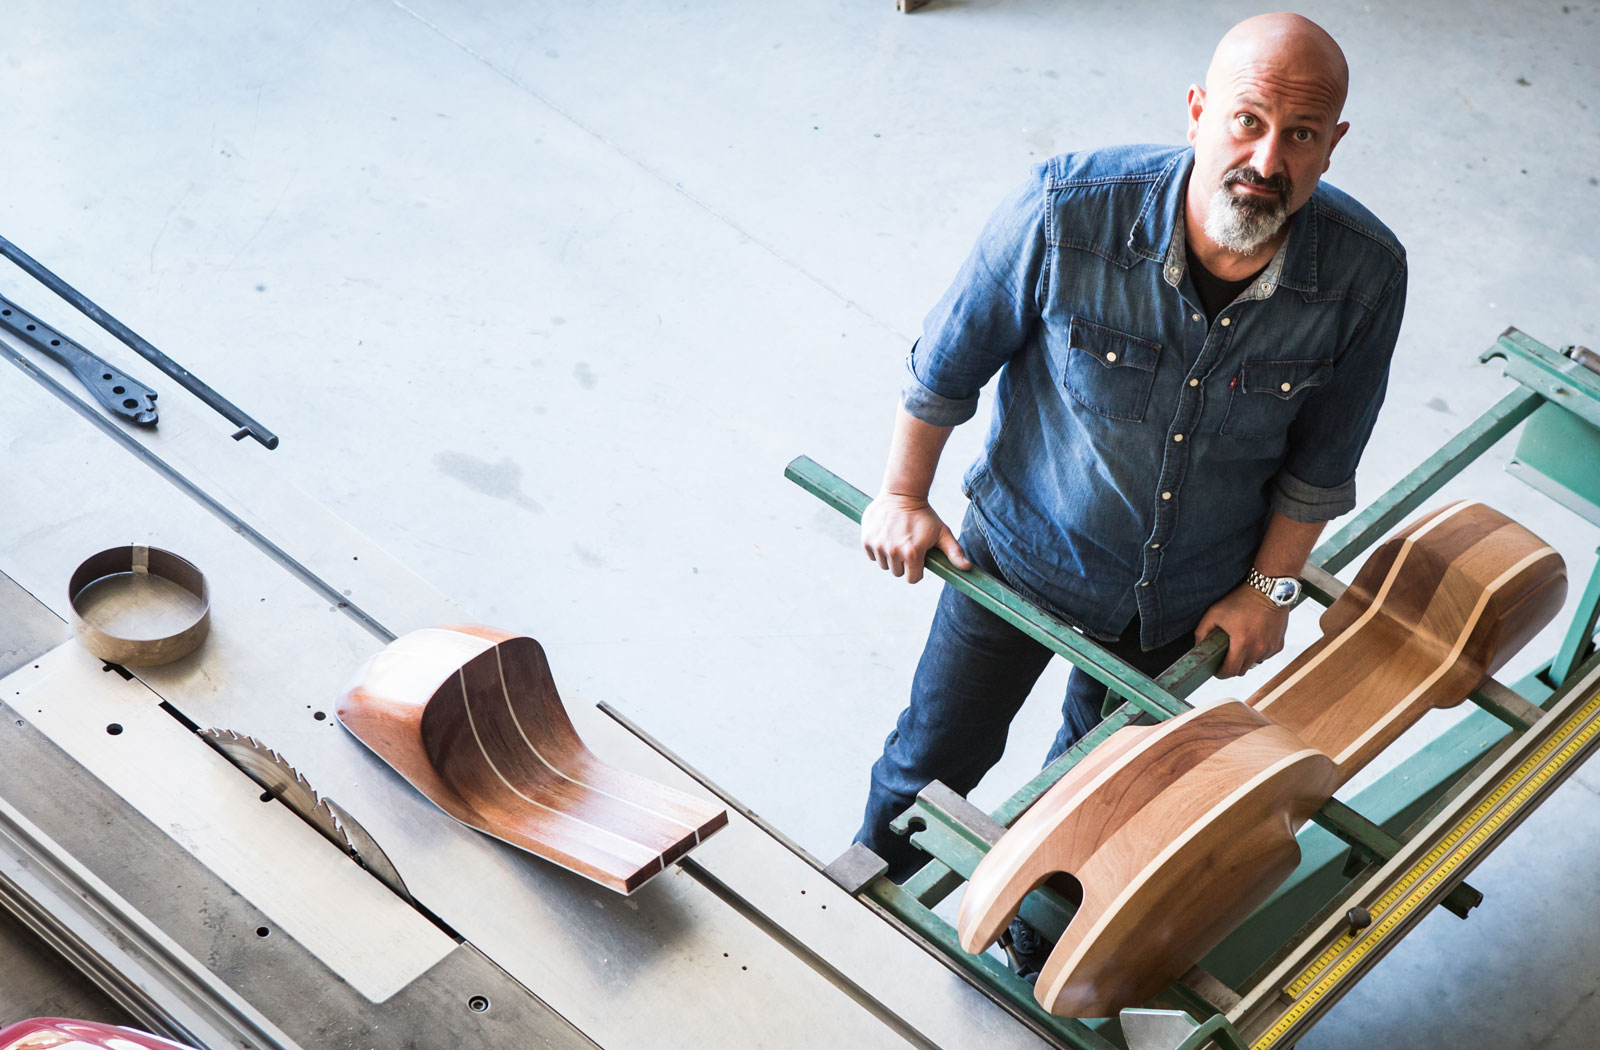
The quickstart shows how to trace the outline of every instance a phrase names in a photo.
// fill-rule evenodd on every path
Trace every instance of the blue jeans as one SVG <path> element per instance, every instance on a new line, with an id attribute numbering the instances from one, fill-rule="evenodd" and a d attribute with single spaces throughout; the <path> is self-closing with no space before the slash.
<path id="1" fill-rule="evenodd" d="M 873 766 L 863 825 L 855 837 L 889 863 L 888 877 L 902 882 L 929 858 L 888 827 L 891 821 L 912 805 L 918 792 L 934 779 L 965 796 L 1003 755 L 1010 723 L 1053 655 L 1049 650 L 948 585 L 942 591 L 928 639 L 913 680 L 910 702 L 885 742 L 883 754 Z M 1107 687 L 1075 667 L 1070 674 L 1062 709 L 1062 725 L 1045 759 L 1047 765 L 1100 722 Z M 1158 674 L 1193 646 L 1188 635 L 1148 653 L 1140 648 L 1137 619 L 1113 642 L 1100 643 L 1110 652 L 1148 675 Z M 978 524 L 969 510 L 959 542 L 975 565 L 1002 579 Z"/>

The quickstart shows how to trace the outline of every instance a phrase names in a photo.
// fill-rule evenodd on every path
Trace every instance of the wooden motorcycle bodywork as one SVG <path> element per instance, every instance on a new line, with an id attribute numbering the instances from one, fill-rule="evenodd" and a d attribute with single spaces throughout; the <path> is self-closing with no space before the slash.
<path id="1" fill-rule="evenodd" d="M 474 624 L 416 630 L 390 643 L 358 672 L 337 705 L 337 716 L 348 729 L 434 803 L 461 822 L 560 865 L 618 892 L 631 893 L 727 822 L 726 809 L 600 761 L 582 744 L 560 700 L 542 647 L 533 639 Z"/>
<path id="2" fill-rule="evenodd" d="M 1272 893 L 1300 861 L 1295 832 L 1334 791 L 1429 709 L 1457 705 L 1555 616 L 1565 596 L 1565 570 L 1559 555 L 1521 526 L 1479 503 L 1457 503 L 1419 519 L 1378 548 L 1320 622 L 1324 635 L 1245 702 L 1228 701 L 1149 727 L 1127 727 L 1112 735 L 1044 794 L 979 863 L 959 905 L 958 928 L 963 948 L 978 953 L 996 940 L 1025 896 L 1058 872 L 1076 876 L 1083 889 L 1083 901 L 1037 979 L 1035 998 L 1056 1015 L 1095 1017 L 1146 1002 L 1187 970 Z"/>

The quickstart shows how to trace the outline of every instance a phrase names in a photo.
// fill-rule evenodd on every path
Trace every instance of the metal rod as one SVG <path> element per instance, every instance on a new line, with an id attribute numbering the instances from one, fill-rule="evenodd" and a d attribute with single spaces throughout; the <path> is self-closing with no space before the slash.
<path id="1" fill-rule="evenodd" d="M 1593 640 L 1597 623 L 1600 619 L 1600 561 L 1597 561 L 1575 611 L 1572 622 L 1550 667 L 1549 676 L 1552 685 L 1559 686 L 1569 678 L 1579 663 L 1588 657 L 1593 648 Z"/>
<path id="2" fill-rule="evenodd" d="M 1052 1016 L 1034 999 L 1032 986 L 1010 971 L 1009 967 L 988 953 L 970 954 L 960 947 L 956 931 L 899 886 L 886 878 L 875 878 L 859 897 L 877 904 L 902 925 L 938 959 L 953 969 L 968 975 L 982 986 L 998 993 L 997 1001 L 1040 1034 L 1079 1050 L 1117 1050 L 1115 1045 L 1079 1019 Z"/>
<path id="3" fill-rule="evenodd" d="M 269 539 L 266 535 L 162 458 L 84 400 L 76 396 L 54 378 L 39 369 L 35 363 L 0 339 L 0 358 L 6 359 L 136 458 L 140 460 L 325 599 L 335 608 L 352 618 L 377 639 L 386 644 L 398 636 L 349 598 L 338 588 Z"/>
<path id="4" fill-rule="evenodd" d="M 1043 609 L 982 570 L 959 570 L 939 551 L 930 551 L 926 561 L 927 569 L 1021 631 L 1068 660 L 1156 718 L 1163 719 L 1187 711 L 1190 706 L 1089 639 L 1083 637 Z M 786 467 L 785 476 L 858 523 L 871 498 L 806 456 L 799 456 Z"/>
<path id="5" fill-rule="evenodd" d="M 6 239 L 0 236 L 0 253 L 137 353 L 151 362 L 210 407 L 241 429 L 232 435 L 235 441 L 249 435 L 270 450 L 277 447 L 279 440 L 276 435 L 114 317 Z"/>
<path id="6" fill-rule="evenodd" d="M 1400 482 L 1388 490 L 1353 520 L 1317 549 L 1310 560 L 1329 573 L 1337 573 L 1469 465 L 1531 414 L 1544 400 L 1539 393 L 1525 389 L 1519 389 L 1504 398 L 1449 441 Z"/>

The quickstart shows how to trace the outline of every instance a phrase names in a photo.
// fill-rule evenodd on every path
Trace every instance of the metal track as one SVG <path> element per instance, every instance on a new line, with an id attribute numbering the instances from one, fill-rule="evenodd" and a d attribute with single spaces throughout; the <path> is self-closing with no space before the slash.
<path id="1" fill-rule="evenodd" d="M 209 971 L 6 802 L 0 798 L 0 902 L 148 1030 L 204 1050 L 298 1050 L 298 1045 L 255 1011 Z"/>
<path id="2" fill-rule="evenodd" d="M 1238 1029 L 1250 1036 L 1253 1050 L 1290 1046 L 1437 904 L 1600 745 L 1600 660 L 1596 660 L 1558 696 L 1548 714 L 1420 832 L 1380 872 L 1341 902 L 1330 917 L 1228 1014 Z M 1371 913 L 1372 925 L 1352 932 L 1343 916 L 1357 906 Z"/>

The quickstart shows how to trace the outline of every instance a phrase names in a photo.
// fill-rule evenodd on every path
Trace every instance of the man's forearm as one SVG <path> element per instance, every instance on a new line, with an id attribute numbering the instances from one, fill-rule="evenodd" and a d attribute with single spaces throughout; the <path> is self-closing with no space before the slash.
<path id="1" fill-rule="evenodd" d="M 1325 522 L 1299 522 L 1274 511 L 1270 516 L 1266 532 L 1255 557 L 1254 567 L 1267 576 L 1299 576 L 1325 526 Z"/>
<path id="2" fill-rule="evenodd" d="M 897 410 L 891 443 L 881 489 L 882 493 L 926 500 L 943 449 L 953 428 L 935 426 L 918 419 L 901 406 Z"/>

